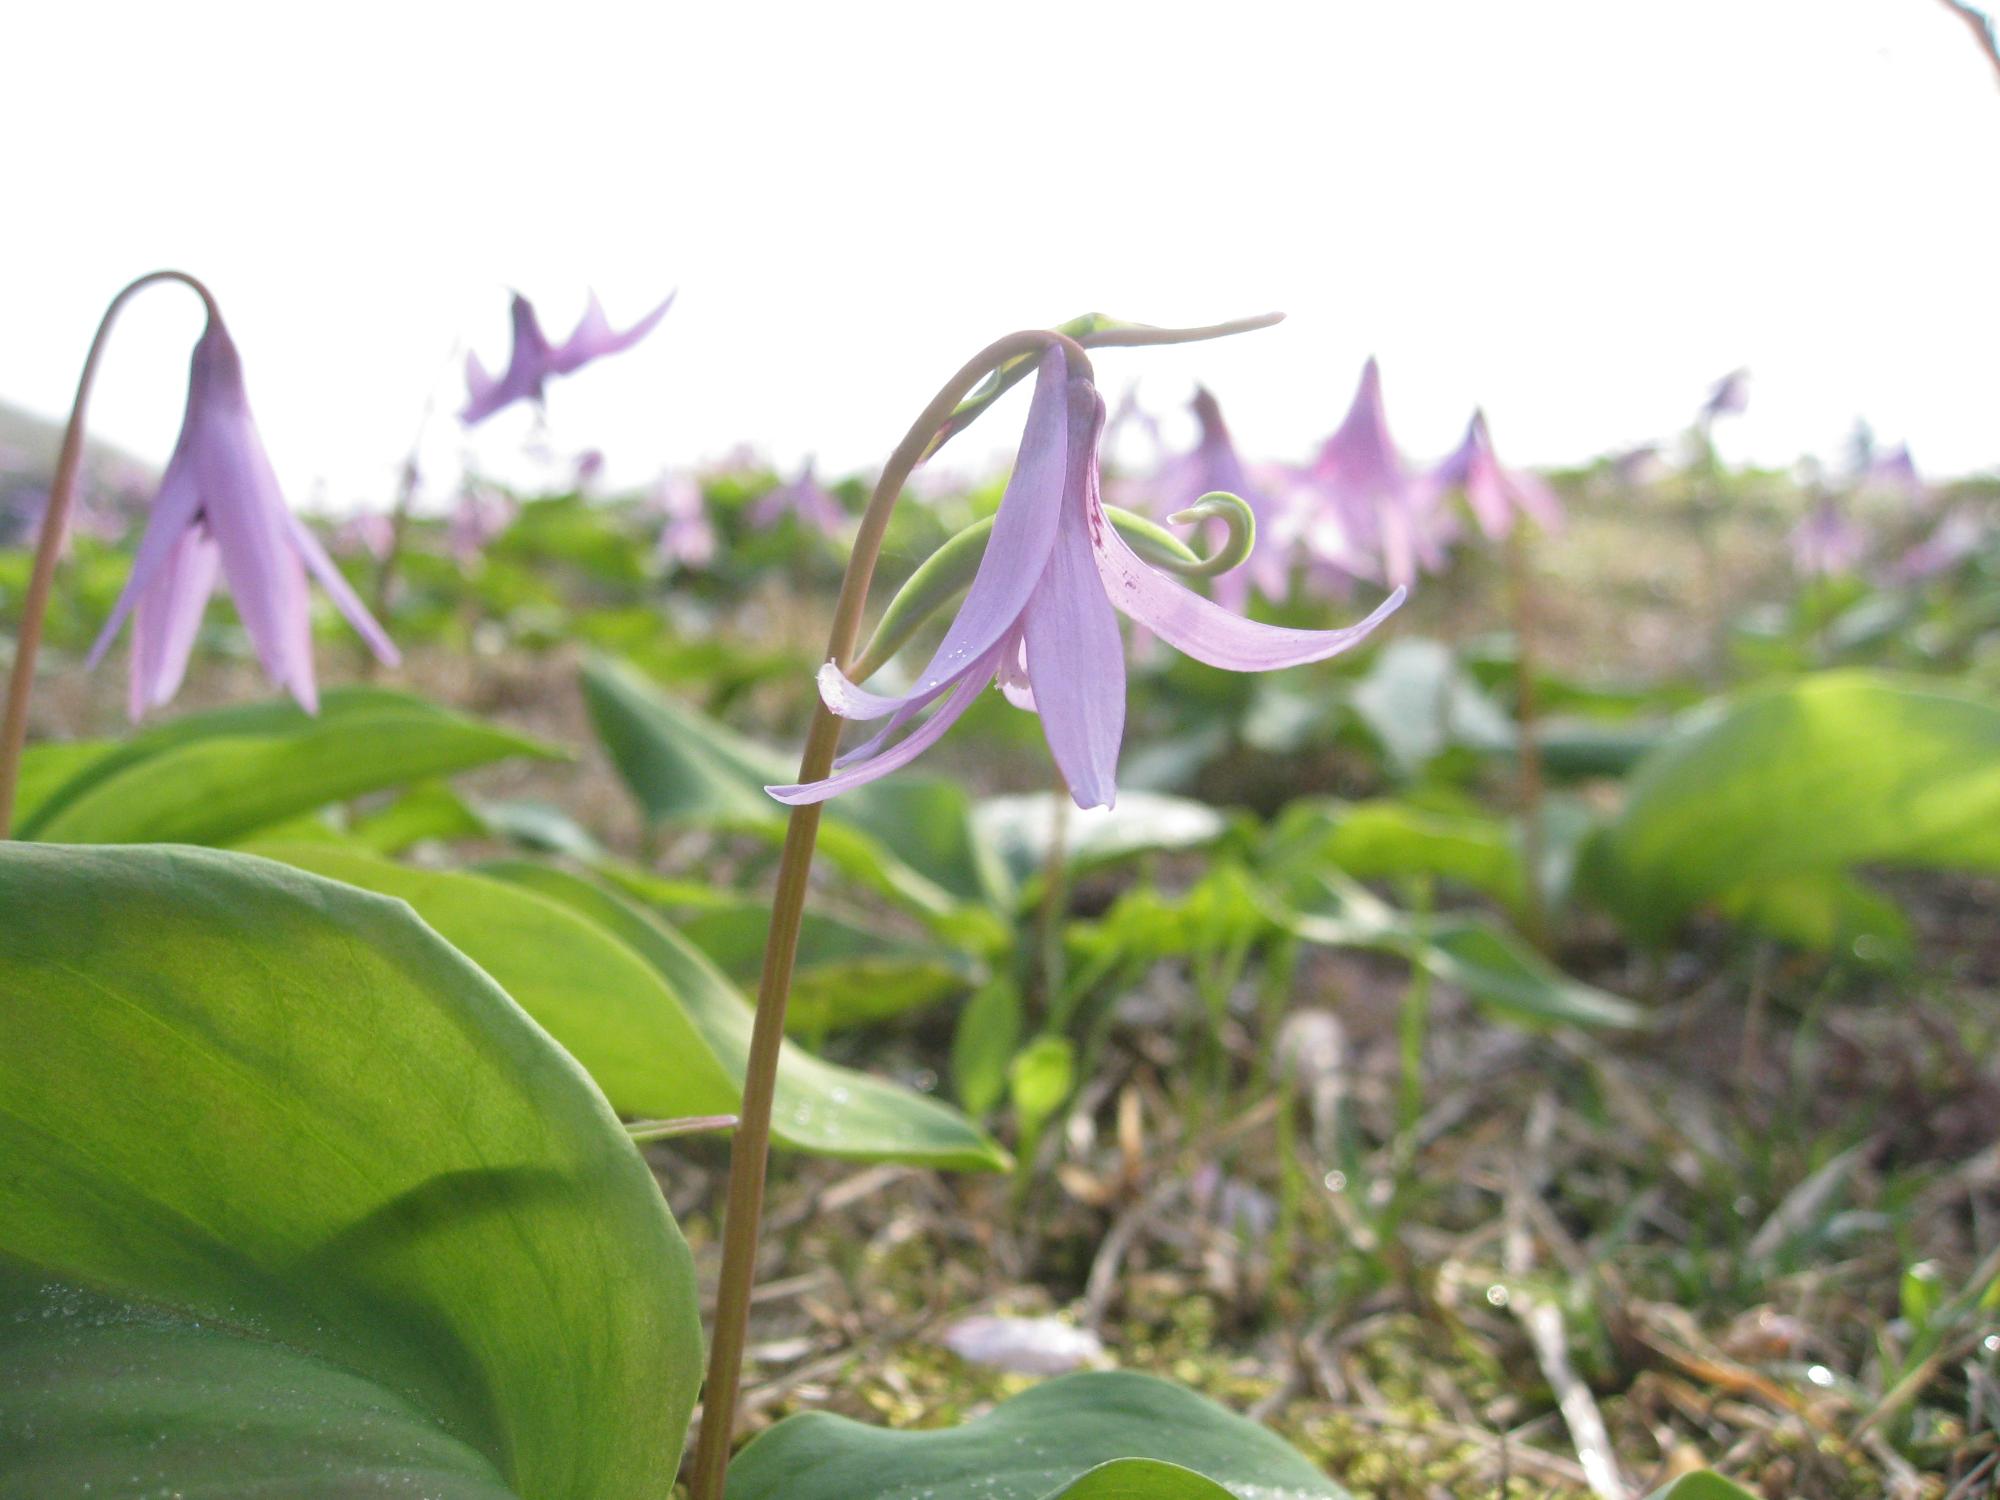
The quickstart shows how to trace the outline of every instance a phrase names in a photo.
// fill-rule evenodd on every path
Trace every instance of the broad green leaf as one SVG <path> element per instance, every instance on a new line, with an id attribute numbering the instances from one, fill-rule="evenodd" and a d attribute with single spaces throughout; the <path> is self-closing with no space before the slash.
<path id="1" fill-rule="evenodd" d="M 1871 890 L 1854 878 L 1836 870 L 1784 877 L 1723 892 L 1716 897 L 1716 905 L 1733 920 L 1800 947 L 1827 952 L 1849 952 L 1866 961 L 1891 962 L 1908 958 L 1913 940 L 1909 920 L 1892 900 Z"/>
<path id="2" fill-rule="evenodd" d="M 891 1432 L 820 1412 L 791 1416 L 748 1445 L 729 1469 L 726 1500 L 1346 1500 L 1345 1493 L 1270 1431 L 1168 1381 L 1129 1372 L 1085 1372 L 1045 1382 L 960 1427 L 930 1431 Z"/>
<path id="3" fill-rule="evenodd" d="M 748 1050 L 752 1011 L 723 975 L 672 930 L 613 893 L 548 867 L 507 862 L 483 874 L 419 870 L 339 849 L 304 844 L 263 851 L 321 874 L 408 901 L 423 919 L 488 972 L 583 1065 L 620 1111 L 646 1118 L 736 1113 Z M 1007 1158 L 978 1128 L 944 1105 L 882 1080 L 822 1061 L 788 1044 L 781 1059 L 773 1138 L 792 1149 L 858 1160 L 895 1160 L 971 1171 L 1004 1166 Z"/>
<path id="4" fill-rule="evenodd" d="M 99 740 L 45 742 L 27 747 L 21 758 L 14 807 L 14 819 L 17 829 L 29 826 L 41 808 L 63 787 L 79 776 L 88 766 L 117 749 L 116 742 Z"/>
<path id="5" fill-rule="evenodd" d="M 1387 799 L 1353 804 L 1301 803 L 1288 808 L 1270 835 L 1270 863 L 1295 866 L 1312 862 L 1364 881 L 1430 874 L 1469 887 L 1518 910 L 1525 894 L 1522 861 L 1512 832 L 1502 820 L 1478 813 L 1442 813 Z"/>
<path id="6" fill-rule="evenodd" d="M 787 813 L 762 788 L 796 779 L 796 761 L 719 724 L 656 689 L 624 663 L 595 657 L 582 669 L 583 690 L 593 723 L 626 784 L 652 821 L 717 825 L 782 838 Z M 828 804 L 820 832 L 820 851 L 843 872 L 922 912 L 944 915 L 960 902 L 1002 905 L 1008 896 L 1003 869 L 974 834 L 968 794 L 952 783 L 917 777 L 896 777 L 859 789 Z"/>
<path id="7" fill-rule="evenodd" d="M 1483 752 L 1511 751 L 1517 742 L 1514 724 L 1440 642 L 1400 636 L 1385 645 L 1360 681 L 1348 689 L 1348 702 L 1384 749 L 1393 767 L 1404 775 L 1413 774 L 1446 749 L 1461 747 Z"/>
<path id="8" fill-rule="evenodd" d="M 1590 849 L 1586 877 L 1592 890 L 1642 938 L 1662 939 L 1695 907 L 1731 891 L 1800 876 L 1836 873 L 1864 864 L 2000 869 L 2000 707 L 1870 673 L 1836 671 L 1754 693 L 1645 758 L 1635 775 L 1624 810 Z"/>
<path id="9" fill-rule="evenodd" d="M 405 695 L 366 688 L 328 692 L 316 717 L 288 703 L 255 705 L 186 717 L 145 732 L 89 763 L 45 799 L 19 830 L 21 837 L 51 842 L 134 842 L 229 843 L 300 813 L 376 790 L 448 774 L 510 756 L 555 757 L 559 751 Z"/>
<path id="10" fill-rule="evenodd" d="M 0 857 L 0 1303 L 0 1494 L 12 1500 L 87 1494 L 425 1494 L 455 1500 L 508 1496 L 651 1500 L 671 1483 L 701 1369 L 692 1262 L 644 1164 L 590 1080 L 489 978 L 397 903 L 257 858 L 203 849 L 9 844 Z"/>
<path id="11" fill-rule="evenodd" d="M 985 798 L 972 816 L 982 838 L 996 850 L 1019 887 L 1040 878 L 1059 830 L 1069 869 L 1078 870 L 1153 852 L 1185 850 L 1213 843 L 1229 828 L 1226 816 L 1200 801 L 1160 794 L 1126 791 L 1112 808 L 1081 810 L 1065 802 L 1060 809 L 1054 792 Z"/>
<path id="12" fill-rule="evenodd" d="M 803 919 L 787 1017 L 787 1031 L 807 1037 L 886 1020 L 960 995 L 981 976 L 984 967 L 970 960 L 965 950 L 888 931 L 870 917 L 815 900 Z M 691 882 L 668 880 L 615 860 L 598 860 L 591 865 L 597 875 L 657 913 L 744 989 L 754 988 L 759 979 L 770 925 L 769 899 Z"/>
<path id="13" fill-rule="evenodd" d="M 381 855 L 394 855 L 422 841 L 479 837 L 487 831 L 485 823 L 459 795 L 443 782 L 428 782 L 414 786 L 386 806 L 354 818 L 346 830 L 353 840 Z M 270 830 L 269 838 L 290 838 L 290 824 Z"/>

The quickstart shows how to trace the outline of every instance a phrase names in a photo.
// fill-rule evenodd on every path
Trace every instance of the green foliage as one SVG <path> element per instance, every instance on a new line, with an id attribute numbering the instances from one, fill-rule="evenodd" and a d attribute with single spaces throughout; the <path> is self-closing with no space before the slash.
<path id="1" fill-rule="evenodd" d="M 26 783 L 33 791 L 17 830 L 21 838 L 74 843 L 167 842 L 222 844 L 330 803 L 515 756 L 557 757 L 561 752 L 516 734 L 501 731 L 406 694 L 354 687 L 327 693 L 316 717 L 288 702 L 266 703 L 190 715 L 144 731 L 98 754 L 67 745 L 37 747 L 28 753 Z"/>
<path id="2" fill-rule="evenodd" d="M 1022 1500 L 1343 1500 L 1346 1495 L 1271 1432 L 1171 1383 L 1130 1372 L 1090 1372 L 1049 1380 L 961 1427 L 925 1432 L 890 1432 L 818 1412 L 789 1417 L 747 1447 L 730 1469 L 726 1500 Z"/>
<path id="3" fill-rule="evenodd" d="M 1035 1039 L 1010 1060 L 1006 1074 L 1007 1089 L 1019 1129 L 1021 1157 L 1030 1162 L 1043 1129 L 1067 1100 L 1076 1086 L 1076 1050 L 1067 1037 L 1047 1035 Z"/>
<path id="4" fill-rule="evenodd" d="M 1010 1067 L 1018 1047 L 1024 1022 L 1022 1002 L 1018 987 L 1009 979 L 993 979 L 976 993 L 961 1014 L 954 1034 L 951 1057 L 953 1085 L 963 1107 L 976 1119 L 991 1113 L 1007 1091 Z"/>
<path id="5" fill-rule="evenodd" d="M 1080 810 L 1052 792 L 984 798 L 972 816 L 981 838 L 992 846 L 1017 885 L 1027 888 L 1041 877 L 1060 826 L 1065 868 L 1071 874 L 1149 853 L 1198 849 L 1219 840 L 1230 826 L 1224 815 L 1203 803 L 1186 798 L 1134 791 L 1121 793 L 1114 807 Z"/>
<path id="6" fill-rule="evenodd" d="M 1928 687 L 1857 671 L 1822 674 L 1753 693 L 1649 756 L 1635 773 L 1625 807 L 1586 855 L 1589 889 L 1639 936 L 1657 943 L 1705 901 L 1746 908 L 1771 887 L 1810 879 L 1824 882 L 1866 864 L 2000 869 L 2000 708 Z M 1824 919 L 1829 930 L 1838 925 L 1838 911 Z"/>
<path id="7" fill-rule="evenodd" d="M 1684 1476 L 1653 1495 L 1650 1500 L 1755 1500 L 1751 1493 L 1716 1474 L 1705 1471 Z"/>
<path id="8" fill-rule="evenodd" d="M 582 681 L 593 722 L 620 774 L 651 820 L 733 828 L 775 839 L 782 836 L 786 812 L 762 788 L 795 780 L 796 768 L 776 751 L 752 742 L 655 689 L 628 666 L 599 657 L 585 666 Z M 923 914 L 948 917 L 964 902 L 996 904 L 1005 899 L 1004 875 L 971 830 L 971 801 L 961 787 L 919 777 L 898 777 L 860 789 L 828 808 L 821 834 L 820 852 L 842 872 Z"/>
<path id="9" fill-rule="evenodd" d="M 292 864 L 409 902 L 423 919 L 485 969 L 584 1066 L 617 1107 L 636 1118 L 728 1114 L 738 1109 L 752 1019 L 747 1002 L 701 954 L 665 924 L 612 892 L 544 866 L 511 863 L 482 874 L 417 870 L 334 847 L 295 844 L 266 850 Z M 969 1171 L 1003 1167 L 1008 1159 L 983 1133 L 949 1107 L 882 1080 L 821 1061 L 788 1043 L 780 1063 L 773 1139 L 794 1149 L 858 1160 L 898 1160 Z"/>
<path id="10" fill-rule="evenodd" d="M 448 1499 L 658 1497 L 670 1482 L 699 1378 L 701 1351 L 691 1260 L 646 1168 L 591 1082 L 491 980 L 397 903 L 245 855 L 179 848 L 112 849 L 0 844 L 0 1161 L 0 1494 L 15 1500 L 96 1493 L 348 1495 L 416 1490 Z"/>

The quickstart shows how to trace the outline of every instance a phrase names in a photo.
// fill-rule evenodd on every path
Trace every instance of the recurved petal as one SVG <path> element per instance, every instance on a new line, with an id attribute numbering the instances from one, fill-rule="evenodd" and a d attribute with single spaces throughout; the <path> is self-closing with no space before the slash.
<path id="1" fill-rule="evenodd" d="M 959 678 L 951 691 L 926 720 L 896 744 L 819 782 L 766 787 L 767 792 L 777 801 L 791 805 L 815 803 L 877 780 L 903 767 L 936 742 L 973 703 L 992 676 L 999 660 L 996 650 Z"/>
<path id="2" fill-rule="evenodd" d="M 1340 630 L 1316 631 L 1271 626 L 1237 616 L 1144 564 L 1105 519 L 1094 484 L 1088 496 L 1091 519 L 1090 537 L 1094 562 L 1111 604 L 1185 654 L 1213 666 L 1236 671 L 1264 671 L 1325 659 L 1348 649 L 1364 639 L 1403 602 L 1408 590 L 1400 587 L 1361 623 Z"/>
<path id="3" fill-rule="evenodd" d="M 336 607 L 384 665 L 393 667 L 400 664 L 400 654 L 393 642 L 357 595 L 309 528 L 288 510 L 286 516 L 294 543 L 307 568 L 321 583 Z"/>
<path id="4" fill-rule="evenodd" d="M 1062 352 L 1053 347 L 1042 356 L 1019 451 L 985 551 L 957 615 L 911 692 L 894 698 L 865 695 L 875 706 L 867 712 L 848 713 L 828 700 L 835 712 L 851 717 L 879 717 L 901 706 L 919 707 L 948 688 L 975 662 L 987 656 L 1015 629 L 1040 580 L 1052 547 L 1061 511 L 1068 446 L 1067 380 Z"/>
<path id="5" fill-rule="evenodd" d="M 672 293 L 658 306 L 623 332 L 613 330 L 594 292 L 589 297 L 587 308 L 577 327 L 563 344 L 550 351 L 549 368 L 556 373 L 570 373 L 592 360 L 628 349 L 648 335 L 666 315 L 678 292 Z"/>

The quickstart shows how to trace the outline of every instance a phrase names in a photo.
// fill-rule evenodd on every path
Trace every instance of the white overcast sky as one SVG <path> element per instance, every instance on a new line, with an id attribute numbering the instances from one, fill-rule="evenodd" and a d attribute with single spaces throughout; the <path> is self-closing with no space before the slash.
<path id="1" fill-rule="evenodd" d="M 530 294 L 560 336 L 594 286 L 620 324 L 678 285 L 681 300 L 647 345 L 551 388 L 547 439 L 564 452 L 601 446 L 620 481 L 713 457 L 745 440 L 786 462 L 815 451 L 833 471 L 874 466 L 941 379 L 993 335 L 1095 309 L 1159 324 L 1286 309 L 1284 328 L 1200 350 L 1106 354 L 1098 368 L 1112 399 L 1136 376 L 1148 404 L 1176 410 L 1198 377 L 1216 389 L 1244 447 L 1258 456 L 1300 456 L 1339 419 L 1365 355 L 1380 355 L 1396 434 L 1415 455 L 1441 454 L 1482 402 L 1503 452 L 1517 461 L 1568 462 L 1677 429 L 1715 376 L 1750 365 L 1753 402 L 1725 446 L 1764 461 L 1838 452 L 1857 415 L 1941 474 L 2000 462 L 2000 88 L 1962 26 L 1935 0 L 1540 0 L 911 4 L 148 4 L 13 6 L 4 28 L 7 213 L 0 397 L 51 415 L 63 409 L 101 303 L 134 273 L 178 264 L 210 280 L 242 348 L 267 444 L 296 501 L 347 505 L 385 495 L 434 385 L 446 416 L 431 427 L 426 466 L 443 481 L 463 454 L 491 472 L 518 472 L 527 417 L 503 415 L 466 440 L 447 416 L 462 397 L 453 345 L 505 361 L 507 289 Z M 165 288 L 131 311 L 99 389 L 96 431 L 156 460 L 172 445 L 196 315 L 191 298 Z M 1008 440 L 998 423 L 965 456 L 981 459 Z"/>

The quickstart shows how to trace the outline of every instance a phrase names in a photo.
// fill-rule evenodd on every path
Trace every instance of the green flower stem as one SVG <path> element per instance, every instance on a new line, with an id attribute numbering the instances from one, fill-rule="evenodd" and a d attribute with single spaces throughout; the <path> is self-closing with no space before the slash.
<path id="1" fill-rule="evenodd" d="M 137 278 L 115 294 L 100 320 L 81 373 L 40 528 L 30 580 L 26 590 L 0 729 L 0 840 L 10 836 L 21 760 L 26 740 L 28 704 L 55 571 L 67 527 L 83 453 L 86 407 L 111 327 L 125 303 L 140 290 L 161 281 L 177 281 L 193 289 L 201 298 L 210 320 L 217 318 L 216 304 L 207 287 L 193 276 L 176 270 L 160 270 Z"/>

